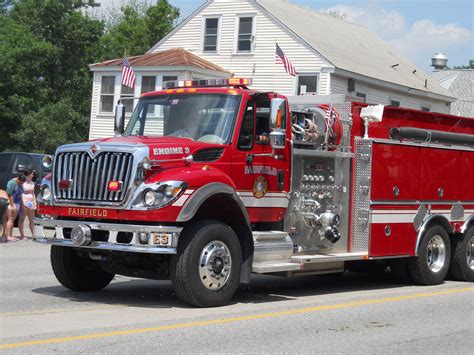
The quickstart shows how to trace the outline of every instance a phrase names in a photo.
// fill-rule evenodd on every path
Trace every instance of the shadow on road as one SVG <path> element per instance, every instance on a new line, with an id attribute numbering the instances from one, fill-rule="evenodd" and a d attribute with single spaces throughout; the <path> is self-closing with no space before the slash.
<path id="1" fill-rule="evenodd" d="M 289 300 L 301 297 L 353 292 L 354 291 L 380 290 L 390 288 L 398 288 L 403 285 L 395 281 L 390 273 L 386 273 L 378 276 L 359 273 L 347 272 L 340 276 L 331 275 L 309 276 L 299 276 L 291 278 L 283 277 L 255 275 L 249 285 L 242 285 L 234 298 L 234 302 L 249 303 L 259 303 Z"/>
<path id="2" fill-rule="evenodd" d="M 329 294 L 346 293 L 356 291 L 378 290 L 390 288 L 397 288 L 402 285 L 395 282 L 389 273 L 379 276 L 347 272 L 341 276 L 301 276 L 292 278 L 262 275 L 254 275 L 250 284 L 241 286 L 234 297 L 231 303 L 243 303 L 254 304 L 272 302 L 282 302 L 306 296 L 313 296 Z M 189 308 L 176 297 L 170 281 L 161 281 L 137 279 L 132 279 L 117 275 L 113 282 L 106 288 L 99 292 L 77 292 L 68 290 L 60 285 L 56 286 L 33 289 L 32 292 L 71 300 L 75 302 L 85 302 L 112 305 L 126 305 L 131 307 L 152 308 Z"/>

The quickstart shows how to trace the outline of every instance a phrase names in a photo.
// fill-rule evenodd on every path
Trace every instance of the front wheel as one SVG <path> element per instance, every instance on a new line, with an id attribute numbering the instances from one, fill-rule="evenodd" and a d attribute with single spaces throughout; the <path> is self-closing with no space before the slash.
<path id="1" fill-rule="evenodd" d="M 70 247 L 57 246 L 53 245 L 51 248 L 51 253 L 50 255 L 53 272 L 60 283 L 67 288 L 74 291 L 97 291 L 106 287 L 114 278 L 114 274 L 103 271 L 98 262 L 78 255 L 77 251 Z"/>
<path id="2" fill-rule="evenodd" d="M 463 281 L 474 282 L 474 225 L 468 229 L 462 237 L 463 238 L 457 238 L 453 241 L 452 254 L 452 258 L 450 272 L 452 278 L 459 281 Z"/>
<path id="3" fill-rule="evenodd" d="M 196 307 L 213 307 L 225 305 L 233 296 L 239 284 L 242 259 L 240 243 L 235 233 L 229 226 L 217 221 L 199 221 L 185 228 L 179 239 L 177 254 L 172 257 L 171 264 L 171 278 L 176 294 L 183 302 Z"/>
<path id="4" fill-rule="evenodd" d="M 441 225 L 433 225 L 425 232 L 420 243 L 418 251 L 418 256 L 414 258 L 410 258 L 408 262 L 408 269 L 411 277 L 416 284 L 425 285 L 433 285 L 441 283 L 444 280 L 449 269 L 451 252 L 449 236 L 446 230 Z"/>

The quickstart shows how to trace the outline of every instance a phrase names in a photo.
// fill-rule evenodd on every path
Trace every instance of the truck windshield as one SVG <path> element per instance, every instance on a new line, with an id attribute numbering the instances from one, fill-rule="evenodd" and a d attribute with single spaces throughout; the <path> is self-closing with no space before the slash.
<path id="1" fill-rule="evenodd" d="M 137 105 L 124 132 L 124 136 L 164 136 L 183 137 L 204 142 L 222 144 L 229 142 L 240 102 L 240 96 L 224 94 L 178 94 L 174 95 L 164 95 L 141 98 Z"/>

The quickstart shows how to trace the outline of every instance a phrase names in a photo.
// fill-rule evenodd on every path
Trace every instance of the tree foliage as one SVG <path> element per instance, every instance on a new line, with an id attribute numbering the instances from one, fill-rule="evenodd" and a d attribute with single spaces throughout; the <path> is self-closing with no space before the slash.
<path id="1" fill-rule="evenodd" d="M 29 112 L 22 120 L 21 128 L 14 135 L 18 142 L 19 149 L 23 151 L 42 152 L 53 154 L 58 146 L 64 144 L 82 141 L 86 139 L 88 132 L 89 118 L 82 115 L 74 109 L 74 104 L 70 98 L 66 98 L 54 103 L 46 104 L 37 112 Z"/>
<path id="2" fill-rule="evenodd" d="M 107 56 L 114 58 L 126 55 L 138 55 L 143 54 L 147 51 L 161 39 L 172 30 L 174 21 L 179 17 L 179 10 L 169 4 L 167 0 L 158 0 L 156 5 L 151 6 L 147 6 L 140 2 L 131 0 L 121 8 L 121 13 L 113 11 L 106 16 L 107 31 L 102 38 L 102 43 Z"/>
<path id="3" fill-rule="evenodd" d="M 27 27 L 8 17 L 0 16 L 0 58 L 2 58 L 2 65 L 0 65 L 0 108 L 0 151 L 7 149 L 14 149 L 17 143 L 12 135 L 21 125 L 22 119 L 28 112 L 37 110 L 48 101 L 51 91 L 50 87 L 45 83 L 44 78 L 46 68 L 54 56 L 54 46 L 35 37 Z"/>
<path id="4" fill-rule="evenodd" d="M 2 60 L 0 73 L 0 150 L 20 150 L 42 152 L 53 152 L 58 145 L 87 139 L 91 102 L 92 75 L 88 67 L 91 63 L 123 56 L 126 51 L 128 55 L 143 54 L 171 30 L 174 22 L 179 15 L 179 10 L 171 6 L 167 0 L 158 0 L 156 5 L 150 6 L 143 0 L 130 0 L 116 15 L 100 19 L 89 14 L 86 9 L 95 8 L 99 5 L 93 0 L 0 0 L 0 56 Z"/>

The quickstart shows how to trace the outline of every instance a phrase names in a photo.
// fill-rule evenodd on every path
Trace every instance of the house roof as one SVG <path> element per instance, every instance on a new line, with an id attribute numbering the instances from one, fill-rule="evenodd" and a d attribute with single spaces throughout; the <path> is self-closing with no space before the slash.
<path id="1" fill-rule="evenodd" d="M 364 27 L 328 14 L 319 13 L 310 9 L 291 3 L 285 0 L 255 0 L 255 2 L 271 16 L 324 57 L 338 69 L 354 73 L 407 87 L 448 97 L 453 96 L 428 75 L 418 68 L 412 63 L 398 54 L 376 35 Z"/>
<path id="2" fill-rule="evenodd" d="M 437 71 L 432 74 L 432 78 L 438 81 L 442 87 L 449 91 L 454 96 L 458 98 L 451 106 L 451 112 L 454 114 L 458 114 L 462 116 L 474 117 L 474 69 L 462 69 L 460 70 L 445 70 Z"/>
<path id="3" fill-rule="evenodd" d="M 216 71 L 228 74 L 232 74 L 230 72 L 217 65 L 202 58 L 182 48 L 176 48 L 153 53 L 147 53 L 143 55 L 128 57 L 130 64 L 133 68 L 140 67 L 152 67 L 181 66 L 185 66 Z M 119 58 L 89 65 L 92 68 L 105 67 L 121 67 L 123 63 L 123 58 Z"/>

